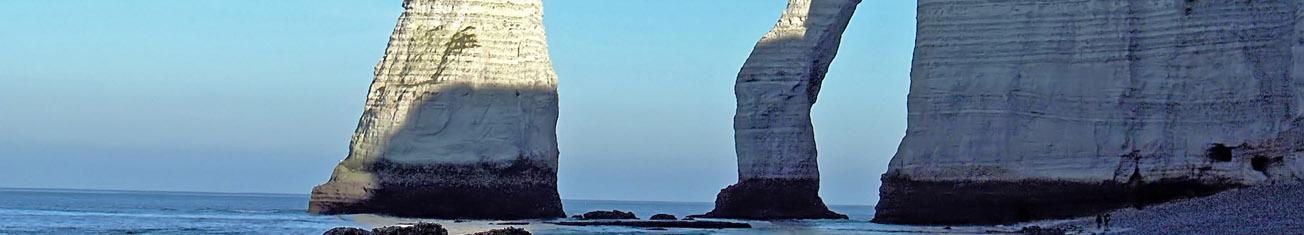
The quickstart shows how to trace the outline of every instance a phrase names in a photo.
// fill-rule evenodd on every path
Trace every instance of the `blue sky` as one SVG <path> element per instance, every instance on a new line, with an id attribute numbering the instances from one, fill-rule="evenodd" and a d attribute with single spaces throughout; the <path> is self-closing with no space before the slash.
<path id="1" fill-rule="evenodd" d="M 140 0 L 104 1 L 0 1 L 0 103 L 0 187 L 25 187 L 238 192 L 305 193 L 328 178 L 332 167 L 344 157 L 373 74 L 401 8 L 399 1 L 315 0 L 258 1 L 254 0 L 202 1 Z M 561 111 L 558 129 L 560 156 L 559 190 L 564 199 L 713 201 L 717 191 L 737 180 L 732 130 L 734 77 L 757 40 L 773 26 L 787 2 L 780 0 L 545 0 L 545 22 L 552 59 L 559 78 Z M 904 134 L 909 71 L 914 31 L 914 1 L 863 1 L 852 20 L 813 111 L 822 180 L 821 194 L 829 204 L 872 204 L 877 201 L 878 180 Z"/>

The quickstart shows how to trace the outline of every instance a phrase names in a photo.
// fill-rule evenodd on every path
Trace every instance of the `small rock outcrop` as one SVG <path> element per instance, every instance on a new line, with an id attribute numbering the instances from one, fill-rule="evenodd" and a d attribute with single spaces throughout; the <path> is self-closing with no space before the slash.
<path id="1" fill-rule="evenodd" d="M 373 229 L 370 234 L 373 235 L 449 235 L 448 231 L 439 224 L 427 223 L 422 222 L 411 226 L 387 226 Z"/>
<path id="2" fill-rule="evenodd" d="M 997 224 L 1041 219 L 1085 216 L 1121 207 L 1138 206 L 1184 197 L 1201 196 L 1234 187 L 1300 179 L 1304 174 L 1304 83 L 1304 8 L 1299 1 L 1272 0 L 1262 1 L 1049 1 L 1027 0 L 920 0 L 908 105 L 908 126 L 904 137 L 884 176 L 874 222 L 900 224 Z"/>
<path id="3" fill-rule="evenodd" d="M 327 231 L 322 234 L 325 235 L 370 235 L 371 231 L 359 228 L 347 227 L 337 227 Z"/>
<path id="4" fill-rule="evenodd" d="M 668 214 L 655 214 L 648 219 L 653 220 L 677 220 L 678 218 L 676 216 Z"/>
<path id="5" fill-rule="evenodd" d="M 422 222 L 409 226 L 388 226 L 376 228 L 370 231 L 358 228 L 346 227 L 339 227 L 328 230 L 322 235 L 447 235 L 450 233 L 439 224 Z M 494 229 L 482 232 L 472 233 L 468 235 L 530 235 L 531 233 L 525 229 L 512 227 L 506 227 L 508 228 Z"/>
<path id="6" fill-rule="evenodd" d="M 346 227 L 337 227 L 324 232 L 323 235 L 448 235 L 448 231 L 439 224 L 429 223 L 422 222 L 411 226 L 388 226 L 376 228 L 370 231 L 358 228 Z"/>
<path id="7" fill-rule="evenodd" d="M 810 113 L 827 70 L 837 51 L 843 32 L 860 0 L 790 0 L 787 8 L 774 28 L 759 41 L 738 74 L 735 89 L 737 108 L 734 120 L 735 139 L 738 162 L 739 182 L 727 187 L 718 194 L 714 209 L 700 217 L 751 219 L 830 219 L 847 217 L 829 210 L 818 195 L 819 179 L 816 150 Z"/>
<path id="8" fill-rule="evenodd" d="M 588 212 L 580 216 L 579 219 L 587 220 L 604 219 L 638 219 L 634 213 L 630 212 L 625 212 L 617 210 L 610 211 L 594 211 Z"/>
<path id="9" fill-rule="evenodd" d="M 531 233 L 525 229 L 512 227 L 507 227 L 509 228 L 495 229 L 489 230 L 489 231 L 473 233 L 469 235 L 531 235 Z"/>
<path id="10" fill-rule="evenodd" d="M 1019 234 L 1034 235 L 1063 235 L 1067 233 L 1067 229 L 1061 228 L 1045 228 L 1038 226 L 1027 226 L 1029 227 L 1024 227 L 1015 232 Z"/>
<path id="11" fill-rule="evenodd" d="M 309 209 L 310 213 L 329 214 L 369 213 L 428 218 L 520 219 L 564 217 L 556 183 L 558 152 L 555 132 L 558 115 L 557 83 L 548 54 L 542 19 L 541 0 L 460 0 L 456 1 L 406 0 L 385 55 L 377 66 L 364 111 L 352 139 L 348 156 L 336 167 L 329 181 L 313 189 Z"/>
<path id="12" fill-rule="evenodd" d="M 621 226 L 645 228 L 704 228 L 711 229 L 734 228 L 751 228 L 750 224 L 746 223 L 722 221 L 685 221 L 681 220 L 669 221 L 664 220 L 654 221 L 640 221 L 618 220 L 606 220 L 604 221 L 571 221 L 551 222 L 551 224 L 569 226 Z"/>

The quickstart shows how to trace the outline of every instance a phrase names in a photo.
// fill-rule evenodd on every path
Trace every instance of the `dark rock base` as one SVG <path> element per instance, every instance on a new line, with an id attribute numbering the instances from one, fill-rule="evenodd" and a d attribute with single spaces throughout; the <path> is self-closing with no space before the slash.
<path id="1" fill-rule="evenodd" d="M 345 181 L 332 181 L 314 188 L 309 205 L 309 212 L 321 214 L 342 214 L 371 213 L 405 217 L 451 219 L 496 219 L 503 220 L 526 219 L 561 218 L 565 216 L 555 182 L 555 173 L 549 169 L 536 167 L 528 161 L 517 161 L 505 166 L 483 165 L 441 165 L 414 167 L 383 163 L 370 165 L 366 169 L 377 177 L 376 182 L 360 183 Z"/>
<path id="2" fill-rule="evenodd" d="M 1008 224 L 1043 219 L 1059 219 L 1093 215 L 1120 208 L 1144 206 L 1187 197 L 1205 196 L 1239 186 L 1234 184 L 1184 179 L 1170 179 L 1153 182 L 1114 182 L 1090 183 L 1042 180 L 1004 181 L 917 181 L 884 175 L 875 217 L 872 221 L 876 223 L 929 225 L 994 224 Z"/>
<path id="3" fill-rule="evenodd" d="M 847 219 L 847 216 L 830 211 L 818 195 L 819 185 L 818 180 L 759 179 L 744 180 L 725 188 L 718 194 L 714 210 L 703 215 L 697 215 L 693 217 L 767 220 L 780 219 Z"/>
<path id="4" fill-rule="evenodd" d="M 525 187 L 511 188 L 449 187 L 437 186 L 411 187 L 398 187 L 390 186 L 373 192 L 373 197 L 353 202 L 341 202 L 314 200 L 310 201 L 310 212 L 321 214 L 346 214 L 369 213 L 382 214 L 403 217 L 453 219 L 506 219 L 560 218 L 564 216 L 559 197 L 555 192 L 555 188 L 541 185 L 534 185 Z M 318 187 L 330 187 L 333 185 L 324 185 Z"/>

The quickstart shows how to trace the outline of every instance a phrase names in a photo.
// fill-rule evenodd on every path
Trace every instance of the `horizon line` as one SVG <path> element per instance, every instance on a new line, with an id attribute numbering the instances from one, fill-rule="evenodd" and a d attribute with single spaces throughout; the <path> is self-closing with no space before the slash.
<path id="1" fill-rule="evenodd" d="M 46 188 L 34 187 L 18 187 L 0 186 L 0 192 L 7 191 L 64 191 L 101 192 L 133 192 L 156 193 L 176 193 L 199 194 L 227 194 L 230 196 L 242 196 L 239 194 L 271 195 L 288 196 L 311 196 L 307 193 L 300 194 L 292 193 L 256 192 L 232 192 L 210 191 L 188 191 L 166 190 L 149 190 L 127 189 L 109 189 L 87 188 L 66 188 L 50 187 Z M 714 204 L 714 202 L 704 201 L 684 201 L 662 200 L 633 200 L 611 199 L 573 198 L 564 198 L 561 200 L 616 202 L 638 202 L 671 203 L 705 203 Z M 828 206 L 875 206 L 873 205 L 845 204 L 828 204 Z"/>

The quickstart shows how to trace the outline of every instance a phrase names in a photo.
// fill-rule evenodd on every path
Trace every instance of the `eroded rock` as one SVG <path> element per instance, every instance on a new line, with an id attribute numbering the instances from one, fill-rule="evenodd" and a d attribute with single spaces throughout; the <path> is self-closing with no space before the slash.
<path id="1" fill-rule="evenodd" d="M 759 41 L 738 74 L 735 87 L 737 106 L 734 125 L 739 174 L 739 182 L 722 190 L 716 199 L 715 209 L 702 217 L 764 219 L 799 219 L 846 218 L 828 210 L 818 195 L 818 174 L 816 149 L 810 116 L 810 110 L 815 101 L 826 72 L 837 51 L 844 30 L 859 0 L 791 0 L 777 25 Z"/>
<path id="2" fill-rule="evenodd" d="M 564 216 L 556 188 L 557 150 L 555 130 L 558 112 L 556 80 L 548 55 L 542 20 L 542 3 L 538 0 L 461 0 L 457 1 L 407 0 L 384 57 L 377 66 L 364 111 L 352 140 L 348 157 L 341 161 L 328 182 L 313 189 L 309 212 L 324 214 L 373 213 L 408 217 L 501 219 L 552 218 Z"/>

